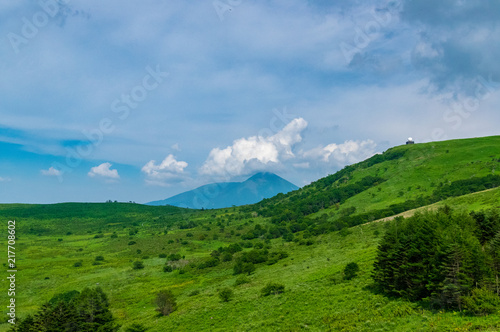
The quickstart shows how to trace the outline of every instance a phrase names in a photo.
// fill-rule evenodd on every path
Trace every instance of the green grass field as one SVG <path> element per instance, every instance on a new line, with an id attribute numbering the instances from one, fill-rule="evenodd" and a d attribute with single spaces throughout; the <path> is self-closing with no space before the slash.
<path id="1" fill-rule="evenodd" d="M 260 225 L 265 228 L 270 226 L 270 219 L 244 208 L 196 211 L 167 207 L 157 207 L 120 203 L 85 204 L 68 203 L 51 205 L 0 205 L 0 217 L 5 230 L 0 242 L 2 256 L 7 257 L 6 220 L 15 219 L 17 232 L 16 257 L 17 268 L 16 295 L 18 317 L 34 314 L 42 304 L 58 293 L 99 285 L 109 296 L 112 312 L 124 329 L 134 323 L 139 323 L 153 331 L 449 331 L 499 331 L 500 317 L 498 313 L 483 317 L 469 317 L 458 312 L 430 311 L 417 304 L 387 297 L 374 291 L 371 275 L 378 243 L 390 221 L 375 222 L 340 231 L 310 237 L 303 232 L 295 233 L 295 241 L 286 242 L 283 238 L 242 240 L 242 236 Z M 350 181 L 356 181 L 368 175 L 385 177 L 386 181 L 350 198 L 339 206 L 333 206 L 315 213 L 312 218 L 327 214 L 328 218 L 336 219 L 342 209 L 352 206 L 360 213 L 381 208 L 429 193 L 442 183 L 494 174 L 500 165 L 500 137 L 485 138 L 403 146 L 394 148 L 407 150 L 404 157 L 355 170 Z M 246 243 L 268 246 L 270 251 L 285 251 L 289 256 L 271 265 L 261 262 L 248 278 L 250 282 L 235 286 L 237 275 L 233 275 L 234 261 L 222 262 L 216 267 L 198 269 L 198 264 L 209 258 L 212 251 L 232 243 Z M 446 204 L 457 209 L 476 210 L 500 207 L 500 188 L 457 197 L 453 197 L 421 209 L 435 209 Z M 154 302 L 156 294 L 162 289 L 171 289 L 177 298 L 178 309 L 167 317 L 158 317 Z M 285 293 L 262 297 L 261 290 L 270 280 L 285 285 Z M 349 281 L 343 280 L 342 270 L 349 262 L 356 262 L 360 268 L 359 276 Z M 179 253 L 183 258 L 170 264 L 178 268 L 172 272 L 162 272 L 167 259 L 159 256 Z M 228 302 L 222 302 L 217 292 L 226 286 L 234 290 L 234 298 Z M 6 309 L 2 309 L 0 331 L 8 331 Z M 7 281 L 3 277 L 1 303 L 7 303 Z M 132 266 L 135 260 L 142 260 L 145 269 L 134 270 Z M 103 256 L 104 260 L 94 265 L 97 256 Z M 184 226 L 190 222 L 195 222 L 195 227 Z"/>

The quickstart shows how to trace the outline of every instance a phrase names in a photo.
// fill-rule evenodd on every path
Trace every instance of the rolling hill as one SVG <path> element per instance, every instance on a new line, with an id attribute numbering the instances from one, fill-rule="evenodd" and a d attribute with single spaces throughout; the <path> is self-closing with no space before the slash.
<path id="1" fill-rule="evenodd" d="M 147 203 L 147 205 L 170 205 L 180 207 L 196 209 L 205 209 L 224 208 L 234 206 L 238 206 L 256 203 L 263 199 L 272 197 L 280 193 L 286 193 L 299 189 L 295 185 L 272 173 L 265 172 L 256 174 L 243 182 L 216 183 L 205 185 L 190 191 L 185 192 L 163 200 Z"/>
<path id="2" fill-rule="evenodd" d="M 445 141 L 411 145 L 397 146 L 357 164 L 347 166 L 342 170 L 286 195 L 278 195 L 247 208 L 269 217 L 282 220 L 295 220 L 307 217 L 329 223 L 345 221 L 350 226 L 400 213 L 404 211 L 435 203 L 449 197 L 457 196 L 499 186 L 500 180 L 500 136 Z"/>

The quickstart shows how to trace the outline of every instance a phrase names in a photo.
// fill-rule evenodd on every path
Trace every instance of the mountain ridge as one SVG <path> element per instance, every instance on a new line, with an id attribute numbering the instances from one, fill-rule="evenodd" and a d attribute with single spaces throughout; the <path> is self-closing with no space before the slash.
<path id="1" fill-rule="evenodd" d="M 201 186 L 192 190 L 175 195 L 163 200 L 159 200 L 146 203 L 146 205 L 160 206 L 161 205 L 169 205 L 186 208 L 203 209 L 224 208 L 252 204 L 256 203 L 264 199 L 272 197 L 280 193 L 287 193 L 300 188 L 297 186 L 273 173 L 267 172 L 260 172 L 253 175 L 243 182 L 226 182 L 214 183 Z"/>

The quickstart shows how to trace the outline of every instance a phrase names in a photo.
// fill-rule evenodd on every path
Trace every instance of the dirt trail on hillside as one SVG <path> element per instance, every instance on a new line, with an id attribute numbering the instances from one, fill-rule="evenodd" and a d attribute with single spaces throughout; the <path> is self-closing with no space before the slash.
<path id="1" fill-rule="evenodd" d="M 439 201 L 430 205 L 425 206 L 410 210 L 403 212 L 399 214 L 388 217 L 383 218 L 367 223 L 368 224 L 376 222 L 380 222 L 389 221 L 394 219 L 397 217 L 401 216 L 405 218 L 407 218 L 412 217 L 415 213 L 419 212 L 430 211 L 435 211 L 439 208 L 442 207 L 443 201 Z M 494 188 L 493 188 L 469 194 L 463 196 L 470 196 L 479 194 L 498 189 L 498 187 Z M 455 197 L 453 198 L 464 197 L 462 196 L 457 196 L 459 197 Z"/>

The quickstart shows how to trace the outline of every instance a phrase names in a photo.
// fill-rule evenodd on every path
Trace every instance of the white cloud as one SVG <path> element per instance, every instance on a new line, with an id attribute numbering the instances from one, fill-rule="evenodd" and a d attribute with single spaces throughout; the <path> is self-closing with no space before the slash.
<path id="1" fill-rule="evenodd" d="M 223 149 L 216 148 L 211 151 L 207 159 L 200 170 L 200 174 L 213 175 L 222 175 L 235 176 L 245 174 L 259 169 L 263 169 L 271 165 L 279 164 L 284 160 L 295 157 L 292 151 L 293 146 L 302 140 L 301 132 L 307 127 L 307 122 L 302 118 L 296 118 L 289 123 L 280 131 L 271 137 L 254 136 L 247 138 L 241 138 L 234 141 L 232 146 L 229 146 Z"/>
<path id="2" fill-rule="evenodd" d="M 88 172 L 88 176 L 93 177 L 99 176 L 102 177 L 115 180 L 120 178 L 120 177 L 117 170 L 115 169 L 110 169 L 112 165 L 113 164 L 111 164 L 107 162 L 95 167 L 92 167 L 89 173 Z"/>
<path id="3" fill-rule="evenodd" d="M 2 177 L 0 177 L 0 182 L 7 182 L 11 181 L 11 179 L 7 177 L 8 178 Z"/>
<path id="4" fill-rule="evenodd" d="M 186 174 L 184 171 L 188 164 L 187 162 L 181 161 L 177 161 L 173 155 L 169 154 L 160 164 L 156 164 L 156 160 L 152 160 L 142 167 L 142 172 L 146 174 L 147 177 L 146 182 L 152 185 L 161 185 L 165 186 L 172 182 L 178 182 L 186 178 Z"/>
<path id="5" fill-rule="evenodd" d="M 341 144 L 333 143 L 323 147 L 319 147 L 302 153 L 302 158 L 313 160 L 318 160 L 327 163 L 332 163 L 336 165 L 343 165 L 355 163 L 365 159 L 371 156 L 375 153 L 376 144 L 372 140 L 356 141 L 349 140 Z"/>
<path id="6" fill-rule="evenodd" d="M 61 175 L 61 171 L 58 170 L 53 167 L 51 167 L 47 170 L 42 170 L 40 171 L 42 175 L 47 176 L 59 176 Z"/>

